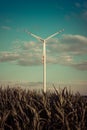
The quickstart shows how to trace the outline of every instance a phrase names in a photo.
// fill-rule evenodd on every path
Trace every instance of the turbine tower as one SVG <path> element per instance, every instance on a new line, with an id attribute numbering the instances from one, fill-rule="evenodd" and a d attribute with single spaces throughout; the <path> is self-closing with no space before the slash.
<path id="1" fill-rule="evenodd" d="M 64 30 L 65 29 L 61 30 L 60 31 L 55 33 L 51 35 L 45 39 L 43 39 L 40 37 L 30 32 L 26 31 L 27 33 L 35 38 L 40 41 L 43 42 L 43 90 L 45 94 L 46 92 L 46 42 L 51 38 L 55 36 L 64 31 Z"/>

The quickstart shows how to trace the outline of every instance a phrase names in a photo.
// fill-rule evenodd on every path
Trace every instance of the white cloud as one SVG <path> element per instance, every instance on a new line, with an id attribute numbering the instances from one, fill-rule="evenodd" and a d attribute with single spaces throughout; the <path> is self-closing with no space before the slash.
<path id="1" fill-rule="evenodd" d="M 60 39 L 56 40 L 58 39 L 52 39 L 52 41 L 49 41 L 47 45 L 48 51 L 49 49 L 51 53 L 65 53 L 65 52 L 69 53 L 69 52 L 75 55 L 76 55 L 80 54 L 78 55 L 87 54 L 87 37 L 79 35 L 63 35 L 63 38 L 59 40 Z"/>
<path id="2" fill-rule="evenodd" d="M 85 20 L 87 21 L 87 10 L 85 10 L 81 13 L 81 17 Z"/>
<path id="3" fill-rule="evenodd" d="M 9 26 L 4 26 L 6 25 L 0 27 L 3 29 L 6 30 L 11 30 L 11 27 Z"/>
<path id="4" fill-rule="evenodd" d="M 35 53 L 37 52 L 40 53 L 42 52 L 42 44 L 38 42 L 39 43 L 32 41 L 28 42 L 30 41 L 23 41 L 22 45 L 23 43 L 22 47 L 22 51 L 29 51 Z"/>
<path id="5" fill-rule="evenodd" d="M 41 63 L 39 58 L 36 59 L 32 57 L 33 58 L 27 59 L 23 58 L 18 61 L 17 64 L 23 66 L 31 66 L 36 65 L 34 66 L 38 65 L 42 64 Z"/>
<path id="6" fill-rule="evenodd" d="M 62 39 L 50 39 L 47 43 L 46 45 L 47 49 L 47 63 L 57 64 L 61 64 L 70 66 L 80 70 L 87 70 L 87 60 L 86 58 L 82 60 L 82 56 L 85 57 L 87 56 L 87 37 L 79 35 L 63 35 Z M 5 62 L 16 61 L 14 62 L 18 65 L 24 66 L 41 65 L 42 61 L 42 57 L 43 53 L 42 50 L 43 47 L 41 43 L 37 43 L 33 41 L 23 41 L 17 40 L 18 48 L 16 45 L 15 49 L 12 49 L 15 51 L 9 52 L 0 52 L 0 62 Z M 79 57 L 79 60 L 75 60 L 78 59 Z M 15 46 L 15 43 L 14 44 Z"/>
<path id="7" fill-rule="evenodd" d="M 78 9 L 79 8 L 81 7 L 81 4 L 78 2 L 76 2 L 75 5 Z"/>
<path id="8" fill-rule="evenodd" d="M 74 64 L 71 66 L 79 70 L 86 71 L 87 69 L 87 61 L 77 64 Z"/>
<path id="9" fill-rule="evenodd" d="M 64 38 L 62 38 L 68 42 L 72 42 L 70 43 L 74 42 L 72 43 L 76 42 L 75 43 L 81 42 L 80 43 L 82 42 L 87 44 L 87 37 L 79 35 L 73 35 L 69 34 L 67 35 L 63 35 Z"/>
<path id="10" fill-rule="evenodd" d="M 73 12 L 69 13 L 66 15 L 65 14 L 65 19 L 68 20 L 73 19 L 71 18 L 76 18 L 78 20 L 85 22 L 87 22 L 87 1 L 86 1 L 82 0 L 84 1 L 79 1 L 74 3 L 74 8 Z"/>
<path id="11" fill-rule="evenodd" d="M 0 52 L 0 62 L 3 62 L 14 61 L 18 59 L 19 59 L 19 54 L 12 52 Z"/>
<path id="12" fill-rule="evenodd" d="M 60 58 L 60 63 L 65 64 L 72 64 L 73 60 L 73 57 L 69 55 L 65 54 L 63 55 L 61 55 Z"/>

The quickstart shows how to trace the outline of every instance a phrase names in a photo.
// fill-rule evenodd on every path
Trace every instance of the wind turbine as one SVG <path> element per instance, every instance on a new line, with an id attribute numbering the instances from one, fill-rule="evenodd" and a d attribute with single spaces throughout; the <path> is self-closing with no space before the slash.
<path id="1" fill-rule="evenodd" d="M 40 41 L 43 42 L 43 90 L 45 94 L 46 92 L 46 42 L 51 38 L 55 36 L 64 31 L 64 30 L 65 29 L 61 30 L 60 31 L 53 34 L 49 36 L 45 39 L 43 39 L 40 37 L 30 32 L 26 31 L 28 34 Z"/>

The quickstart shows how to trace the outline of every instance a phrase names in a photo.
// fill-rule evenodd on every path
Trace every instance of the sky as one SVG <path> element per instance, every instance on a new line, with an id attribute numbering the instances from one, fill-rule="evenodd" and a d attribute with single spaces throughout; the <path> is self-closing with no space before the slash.
<path id="1" fill-rule="evenodd" d="M 55 82 L 64 83 L 76 84 L 85 85 L 87 88 L 87 1 L 85 0 L 29 0 L 0 0 L 0 81 L 12 81 L 17 82 L 15 81 L 42 82 L 43 80 L 43 71 L 42 56 L 42 52 L 43 44 L 39 41 L 28 34 L 25 30 L 29 31 L 43 38 L 45 38 L 52 34 L 61 30 L 64 29 L 64 32 L 63 32 L 56 36 L 51 39 L 48 40 L 46 44 L 47 60 L 47 82 L 57 83 Z"/>

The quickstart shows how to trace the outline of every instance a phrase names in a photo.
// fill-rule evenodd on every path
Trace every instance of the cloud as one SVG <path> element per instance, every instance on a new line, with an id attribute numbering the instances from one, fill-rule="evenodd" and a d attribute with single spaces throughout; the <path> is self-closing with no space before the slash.
<path id="1" fill-rule="evenodd" d="M 76 2 L 75 5 L 75 7 L 79 10 L 78 13 L 75 13 L 76 16 L 81 19 L 85 21 L 87 21 L 87 1 L 83 1 L 80 3 L 81 2 Z"/>
<path id="2" fill-rule="evenodd" d="M 78 43 L 76 44 L 81 43 L 83 42 L 83 44 L 87 44 L 86 41 L 87 43 L 87 37 L 80 35 L 73 35 L 69 34 L 67 35 L 63 35 L 63 40 L 66 42 L 75 44 Z"/>
<path id="3" fill-rule="evenodd" d="M 41 62 L 41 56 L 43 56 L 38 53 L 32 52 L 29 53 L 28 51 L 25 51 L 20 53 L 20 58 L 17 62 L 17 65 L 26 66 L 32 66 L 41 65 L 42 60 Z"/>
<path id="4" fill-rule="evenodd" d="M 84 10 L 81 14 L 82 19 L 83 19 L 87 21 L 87 10 Z"/>
<path id="5" fill-rule="evenodd" d="M 27 42 L 28 41 L 24 41 L 24 43 L 22 47 L 22 49 L 28 51 L 26 50 L 31 51 L 35 52 L 33 53 L 37 52 L 40 53 L 38 52 L 42 52 L 42 51 L 41 47 L 42 48 L 41 44 L 42 46 L 41 42 L 40 45 L 38 41 L 38 43 L 33 41 Z"/>
<path id="6" fill-rule="evenodd" d="M 79 35 L 64 35 L 64 37 L 62 41 L 66 46 L 65 50 L 69 52 L 71 52 L 75 54 L 80 54 L 78 55 L 82 54 L 80 55 L 85 54 L 87 54 L 87 37 Z"/>
<path id="7" fill-rule="evenodd" d="M 78 1 L 74 3 L 73 10 L 72 12 L 67 12 L 69 13 L 65 15 L 65 19 L 68 20 L 70 20 L 77 19 L 75 20 L 79 22 L 79 20 L 85 24 L 86 24 L 87 20 L 87 1 L 83 1 L 85 0 L 81 1 Z M 78 24 L 79 24 L 79 23 L 78 22 Z"/>
<path id="8" fill-rule="evenodd" d="M 80 35 L 75 35 L 67 34 L 62 36 L 62 39 L 56 39 L 58 38 L 51 39 L 47 42 L 46 46 L 47 52 L 47 63 L 52 64 L 60 64 L 73 67 L 79 70 L 87 70 L 87 57 L 87 37 Z M 42 63 L 43 49 L 43 44 L 39 43 L 41 42 L 27 41 L 23 41 L 18 40 L 14 43 L 15 49 L 12 49 L 15 51 L 9 52 L 0 52 L 0 62 L 8 62 L 15 61 L 16 66 L 17 65 L 24 66 L 41 65 Z M 16 45 L 15 47 L 15 45 L 17 41 L 18 48 Z M 82 57 L 86 57 L 84 58 L 82 60 Z M 20 47 L 19 45 L 20 43 Z"/>
<path id="9" fill-rule="evenodd" d="M 71 66 L 79 70 L 86 71 L 87 69 L 87 61 L 77 64 Z"/>
<path id="10" fill-rule="evenodd" d="M 75 5 L 78 9 L 79 8 L 81 7 L 81 4 L 78 2 L 76 2 Z"/>
<path id="11" fill-rule="evenodd" d="M 18 59 L 19 59 L 19 54 L 12 52 L 0 52 L 0 62 L 5 62 L 14 61 Z"/>
<path id="12" fill-rule="evenodd" d="M 1 26 L 2 29 L 7 30 L 11 30 L 11 27 L 9 26 Z"/>
<path id="13" fill-rule="evenodd" d="M 40 59 L 38 58 L 36 59 L 32 57 L 33 58 L 28 59 L 25 59 L 23 58 L 18 61 L 17 64 L 23 66 L 32 66 L 41 65 Z"/>
<path id="14" fill-rule="evenodd" d="M 61 64 L 65 64 L 69 65 L 72 64 L 73 60 L 73 57 L 67 54 L 64 54 L 60 56 L 59 59 L 59 60 Z"/>
<path id="15" fill-rule="evenodd" d="M 74 55 L 78 55 L 87 54 L 87 37 L 79 35 L 63 35 L 63 38 L 59 40 L 60 39 L 54 39 L 48 42 L 50 44 L 47 45 L 49 50 L 50 50 L 51 53 L 65 53 L 65 52 L 69 53 L 69 52 L 73 54 Z"/>

